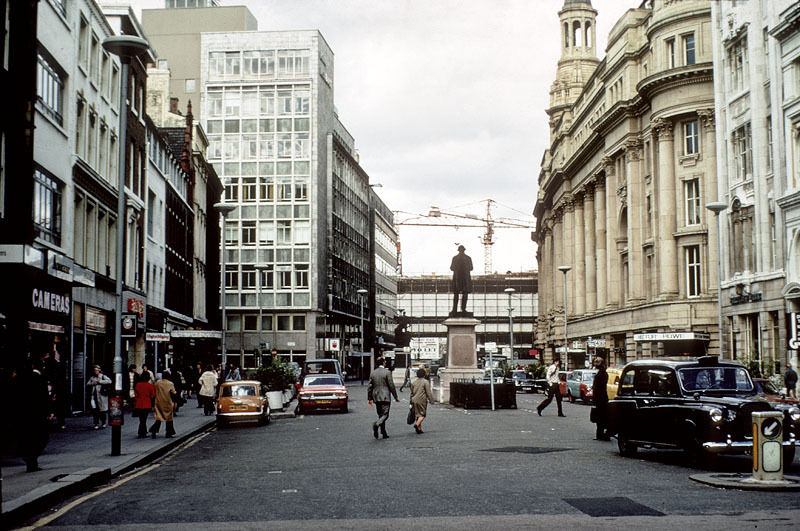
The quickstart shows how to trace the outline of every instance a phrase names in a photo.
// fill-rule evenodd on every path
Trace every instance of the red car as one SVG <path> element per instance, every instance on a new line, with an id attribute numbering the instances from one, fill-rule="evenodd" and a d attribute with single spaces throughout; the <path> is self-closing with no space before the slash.
<path id="1" fill-rule="evenodd" d="M 348 392 L 340 376 L 336 374 L 310 374 L 305 376 L 298 390 L 298 397 L 297 414 L 303 414 L 315 410 L 335 410 L 344 413 L 348 412 Z"/>
<path id="2" fill-rule="evenodd" d="M 798 398 L 787 397 L 769 380 L 765 378 L 753 378 L 754 385 L 757 393 L 771 403 L 776 404 L 784 404 L 797 406 L 800 402 Z"/>

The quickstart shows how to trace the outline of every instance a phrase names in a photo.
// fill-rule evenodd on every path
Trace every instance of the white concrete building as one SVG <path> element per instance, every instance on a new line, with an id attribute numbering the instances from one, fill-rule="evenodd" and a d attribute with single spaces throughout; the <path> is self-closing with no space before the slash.
<path id="1" fill-rule="evenodd" d="M 757 366 L 764 373 L 781 372 L 791 334 L 790 318 L 800 294 L 797 274 L 792 274 L 793 255 L 798 257 L 797 244 L 800 238 L 800 196 L 797 180 L 797 125 L 800 120 L 800 70 L 797 66 L 800 50 L 797 3 L 790 0 L 752 0 L 748 2 L 712 2 L 715 93 L 717 134 L 716 140 L 719 199 L 729 207 L 721 213 L 722 262 L 721 297 L 723 320 L 723 350 L 726 356 Z"/>

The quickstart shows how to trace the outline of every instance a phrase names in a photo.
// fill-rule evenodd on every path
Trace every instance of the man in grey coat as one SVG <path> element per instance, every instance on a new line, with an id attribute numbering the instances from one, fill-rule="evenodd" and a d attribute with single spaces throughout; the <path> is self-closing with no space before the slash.
<path id="1" fill-rule="evenodd" d="M 371 373 L 368 388 L 368 405 L 370 408 L 375 401 L 378 419 L 373 425 L 373 435 L 377 440 L 379 427 L 384 439 L 389 437 L 387 433 L 385 424 L 389 416 L 390 406 L 392 396 L 397 403 L 399 400 L 391 373 L 384 365 L 385 363 L 384 358 L 380 357 L 376 359 L 376 369 Z"/>

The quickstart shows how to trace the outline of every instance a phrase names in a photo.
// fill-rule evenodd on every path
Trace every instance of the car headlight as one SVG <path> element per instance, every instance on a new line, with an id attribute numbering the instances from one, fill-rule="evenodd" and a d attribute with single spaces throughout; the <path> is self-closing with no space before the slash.
<path id="1" fill-rule="evenodd" d="M 721 409 L 717 408 L 712 408 L 709 412 L 710 417 L 712 421 L 712 422 L 717 423 L 721 422 L 723 418 L 723 412 Z"/>
<path id="2" fill-rule="evenodd" d="M 788 411 L 788 413 L 791 419 L 795 422 L 800 421 L 800 409 L 796 407 L 791 407 Z"/>

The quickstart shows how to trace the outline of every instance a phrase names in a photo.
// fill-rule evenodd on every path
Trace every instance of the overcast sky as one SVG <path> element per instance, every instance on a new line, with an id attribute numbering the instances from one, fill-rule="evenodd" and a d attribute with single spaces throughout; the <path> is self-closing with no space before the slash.
<path id="1" fill-rule="evenodd" d="M 247 5 L 257 19 L 260 30 L 319 29 L 335 54 L 334 97 L 341 121 L 352 134 L 371 182 L 383 185 L 377 190 L 400 222 L 412 217 L 406 213 L 427 213 L 434 204 L 444 211 L 485 216 L 487 198 L 497 202 L 491 216 L 531 222 L 536 197 L 539 163 L 549 140 L 546 109 L 560 51 L 558 12 L 564 0 L 224 0 L 223 5 Z M 447 273 L 458 242 L 464 244 L 478 274 L 484 272 L 483 230 L 399 226 L 404 275 Z M 493 272 L 537 270 L 529 229 L 497 229 L 493 249 Z M 591 0 L 598 13 L 597 51 L 602 59 L 609 30 L 627 9 L 639 6 L 640 0 Z M 164 7 L 164 0 L 132 0 L 136 9 Z"/>

